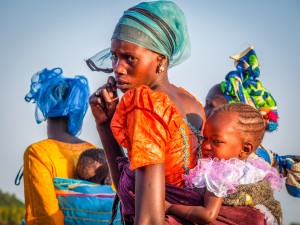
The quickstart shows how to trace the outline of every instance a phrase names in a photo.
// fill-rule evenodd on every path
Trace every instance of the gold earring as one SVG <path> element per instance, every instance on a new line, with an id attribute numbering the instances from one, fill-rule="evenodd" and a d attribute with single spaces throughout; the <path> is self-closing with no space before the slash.
<path id="1" fill-rule="evenodd" d="M 163 60 L 162 61 L 162 62 L 159 63 L 157 69 L 157 73 L 161 73 L 165 71 L 165 67 L 163 66 L 162 66 L 165 62 L 167 59 L 165 56 Z"/>
<path id="2" fill-rule="evenodd" d="M 160 73 L 164 72 L 165 69 L 164 66 L 163 67 L 160 63 L 157 68 L 157 72 Z"/>

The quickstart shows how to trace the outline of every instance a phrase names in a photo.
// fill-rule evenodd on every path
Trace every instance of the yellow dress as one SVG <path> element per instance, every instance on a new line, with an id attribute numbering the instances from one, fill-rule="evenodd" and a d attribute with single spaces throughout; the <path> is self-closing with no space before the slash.
<path id="1" fill-rule="evenodd" d="M 75 144 L 61 142 L 51 139 L 47 139 L 30 145 L 24 153 L 24 186 L 26 210 L 25 221 L 27 225 L 64 225 L 64 215 L 59 209 L 58 201 L 56 197 L 53 181 L 53 177 L 71 178 L 75 178 L 75 169 L 79 155 L 85 150 L 92 148 L 98 148 L 90 143 L 86 142 Z"/>

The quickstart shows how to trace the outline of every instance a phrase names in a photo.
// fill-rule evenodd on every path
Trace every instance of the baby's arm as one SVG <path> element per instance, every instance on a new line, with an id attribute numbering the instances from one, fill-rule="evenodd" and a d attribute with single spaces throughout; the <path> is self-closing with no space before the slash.
<path id="1" fill-rule="evenodd" d="M 213 193 L 206 190 L 205 195 L 204 202 L 204 206 L 195 206 L 177 205 L 173 205 L 167 202 L 166 203 L 166 214 L 173 215 L 181 218 L 185 220 L 199 224 L 213 222 L 217 217 L 219 213 L 223 200 L 223 198 L 216 197 Z"/>

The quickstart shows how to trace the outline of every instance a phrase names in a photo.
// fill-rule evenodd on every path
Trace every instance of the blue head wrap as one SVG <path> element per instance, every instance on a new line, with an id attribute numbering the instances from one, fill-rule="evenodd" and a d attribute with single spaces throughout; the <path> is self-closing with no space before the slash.
<path id="1" fill-rule="evenodd" d="M 189 57 L 190 53 L 190 42 L 186 20 L 183 12 L 173 1 L 154 1 L 152 2 L 143 2 L 125 11 L 115 28 L 112 38 L 132 43 L 143 47 L 157 53 L 168 57 L 169 61 L 169 66 L 170 68 L 181 63 Z M 92 57 L 86 61 L 89 67 L 94 71 L 100 71 L 109 73 L 112 72 L 110 57 L 110 49 L 105 49 Z"/>
<path id="2" fill-rule="evenodd" d="M 78 135 L 81 129 L 83 120 L 84 117 L 88 108 L 88 98 L 90 94 L 88 83 L 87 79 L 83 76 L 76 76 L 73 78 L 64 78 L 62 75 L 62 68 L 56 68 L 49 70 L 46 68 L 34 74 L 31 79 L 30 92 L 25 96 L 25 100 L 29 103 L 32 99 L 35 104 L 36 102 L 35 119 L 38 124 L 44 121 L 48 118 L 59 117 L 68 117 L 68 130 L 73 136 Z"/>

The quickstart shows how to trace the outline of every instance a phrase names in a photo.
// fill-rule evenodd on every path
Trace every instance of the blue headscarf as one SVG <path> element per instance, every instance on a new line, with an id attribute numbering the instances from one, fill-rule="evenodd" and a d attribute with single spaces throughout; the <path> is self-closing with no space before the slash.
<path id="1" fill-rule="evenodd" d="M 183 12 L 173 1 L 153 1 L 151 2 L 143 2 L 125 11 L 115 28 L 112 38 L 132 43 L 143 47 L 157 53 L 168 57 L 170 68 L 181 63 L 189 57 L 190 53 L 190 42 L 186 20 Z M 110 49 L 108 48 L 98 53 L 86 61 L 89 67 L 94 71 L 100 71 L 108 73 L 112 73 L 110 57 Z"/>
<path id="2" fill-rule="evenodd" d="M 76 76 L 73 78 L 64 78 L 62 75 L 62 68 L 49 69 L 46 68 L 34 74 L 31 79 L 31 84 L 29 93 L 25 96 L 25 100 L 29 103 L 32 99 L 34 104 L 36 102 L 35 119 L 38 124 L 44 121 L 48 118 L 61 117 L 68 117 L 68 130 L 73 136 L 78 135 L 81 129 L 83 120 L 84 117 L 88 108 L 88 100 L 90 93 L 87 79 L 83 76 Z"/>

